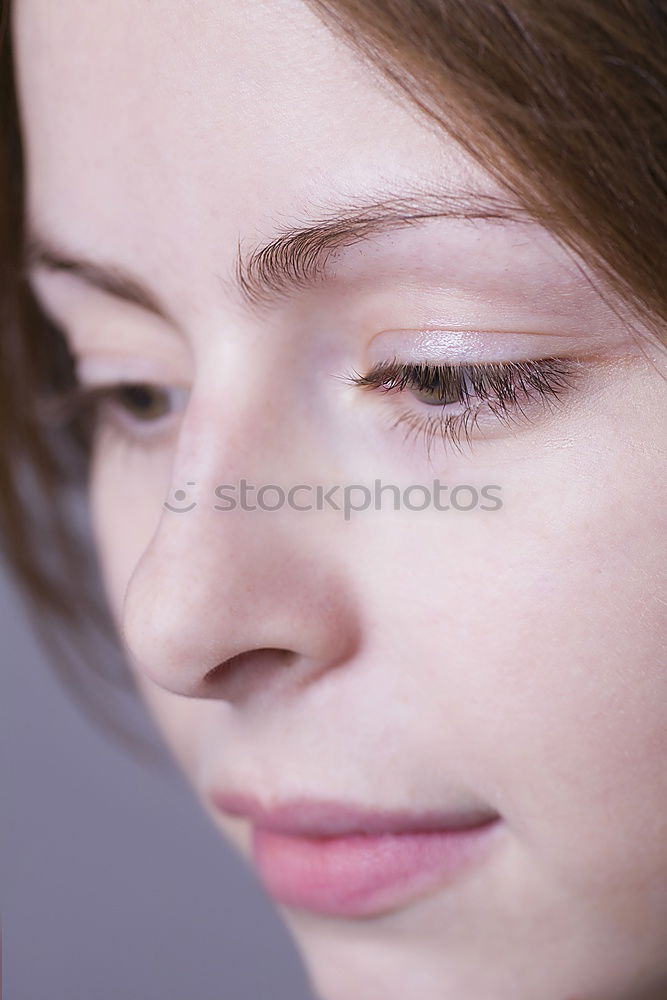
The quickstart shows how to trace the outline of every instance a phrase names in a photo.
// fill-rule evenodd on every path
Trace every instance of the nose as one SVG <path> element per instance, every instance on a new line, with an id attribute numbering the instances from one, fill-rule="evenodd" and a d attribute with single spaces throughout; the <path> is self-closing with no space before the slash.
<path id="1" fill-rule="evenodd" d="M 214 503 L 199 502 L 195 508 L 181 513 L 163 509 L 156 529 L 132 573 L 122 604 L 120 632 L 128 656 L 135 669 L 166 690 L 185 696 L 236 702 L 300 690 L 351 658 L 359 642 L 359 629 L 349 580 L 332 541 L 332 524 L 325 524 L 330 514 L 318 511 L 215 509 Z M 213 483 L 207 497 L 215 501 Z"/>

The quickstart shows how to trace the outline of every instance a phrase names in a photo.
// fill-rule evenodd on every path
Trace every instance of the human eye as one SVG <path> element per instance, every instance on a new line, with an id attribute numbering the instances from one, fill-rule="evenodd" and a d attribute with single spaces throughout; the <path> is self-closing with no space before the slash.
<path id="1" fill-rule="evenodd" d="M 531 423 L 537 416 L 540 407 L 555 405 L 571 390 L 583 367 L 582 360 L 569 357 L 549 356 L 543 358 L 479 363 L 404 362 L 397 357 L 376 362 L 366 373 L 355 372 L 343 380 L 365 390 L 384 392 L 396 396 L 407 394 L 416 405 L 401 405 L 394 426 L 403 426 L 407 437 L 415 436 L 424 440 L 429 455 L 436 440 L 459 451 L 471 444 L 474 436 L 484 436 L 520 421 Z"/>
<path id="2" fill-rule="evenodd" d="M 87 385 L 78 381 L 62 392 L 42 402 L 42 415 L 46 420 L 60 424 L 78 424 L 89 436 L 103 430 L 116 432 L 129 443 L 147 446 L 158 442 L 173 429 L 174 422 L 184 409 L 189 395 L 189 388 L 181 385 L 170 385 L 144 380 L 119 380 Z"/>

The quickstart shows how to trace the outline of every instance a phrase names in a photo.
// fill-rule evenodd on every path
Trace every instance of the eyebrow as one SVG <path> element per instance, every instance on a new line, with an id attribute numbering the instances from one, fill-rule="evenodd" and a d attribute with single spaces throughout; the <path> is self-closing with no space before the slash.
<path id="1" fill-rule="evenodd" d="M 336 252 L 389 231 L 416 226 L 433 219 L 464 220 L 476 219 L 491 222 L 516 222 L 539 226 L 536 220 L 519 204 L 500 195 L 474 191 L 408 191 L 364 200 L 360 198 L 340 204 L 299 226 L 292 226 L 276 231 L 270 240 L 245 250 L 239 237 L 230 278 L 220 279 L 249 311 L 259 311 L 285 296 L 314 285 L 325 278 L 330 261 Z M 43 268 L 49 271 L 73 274 L 89 285 L 156 314 L 169 322 L 173 322 L 168 311 L 157 295 L 139 278 L 118 265 L 93 261 L 70 252 L 29 224 L 23 257 L 25 269 Z"/>

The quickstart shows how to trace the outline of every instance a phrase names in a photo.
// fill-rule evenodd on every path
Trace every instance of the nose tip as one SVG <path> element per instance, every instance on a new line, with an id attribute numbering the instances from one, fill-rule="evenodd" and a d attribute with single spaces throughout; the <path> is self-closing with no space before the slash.
<path id="1" fill-rule="evenodd" d="M 319 537 L 271 532 L 271 544 L 238 530 L 217 535 L 214 543 L 188 535 L 188 544 L 177 550 L 175 533 L 156 535 L 138 563 L 127 588 L 120 615 L 120 633 L 129 661 L 137 673 L 164 690 L 186 697 L 240 702 L 271 692 L 271 697 L 300 691 L 328 671 L 351 659 L 361 640 L 357 611 L 349 583 L 325 553 L 312 551 Z"/>

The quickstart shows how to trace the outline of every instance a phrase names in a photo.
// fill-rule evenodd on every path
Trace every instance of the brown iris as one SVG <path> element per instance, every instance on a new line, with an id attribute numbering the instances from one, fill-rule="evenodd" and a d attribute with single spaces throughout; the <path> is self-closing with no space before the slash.
<path id="1" fill-rule="evenodd" d="M 133 418 L 147 421 L 159 419 L 170 411 L 170 407 L 168 395 L 162 388 L 146 383 L 129 383 L 122 386 L 117 387 L 114 393 L 117 404 L 130 413 Z"/>

